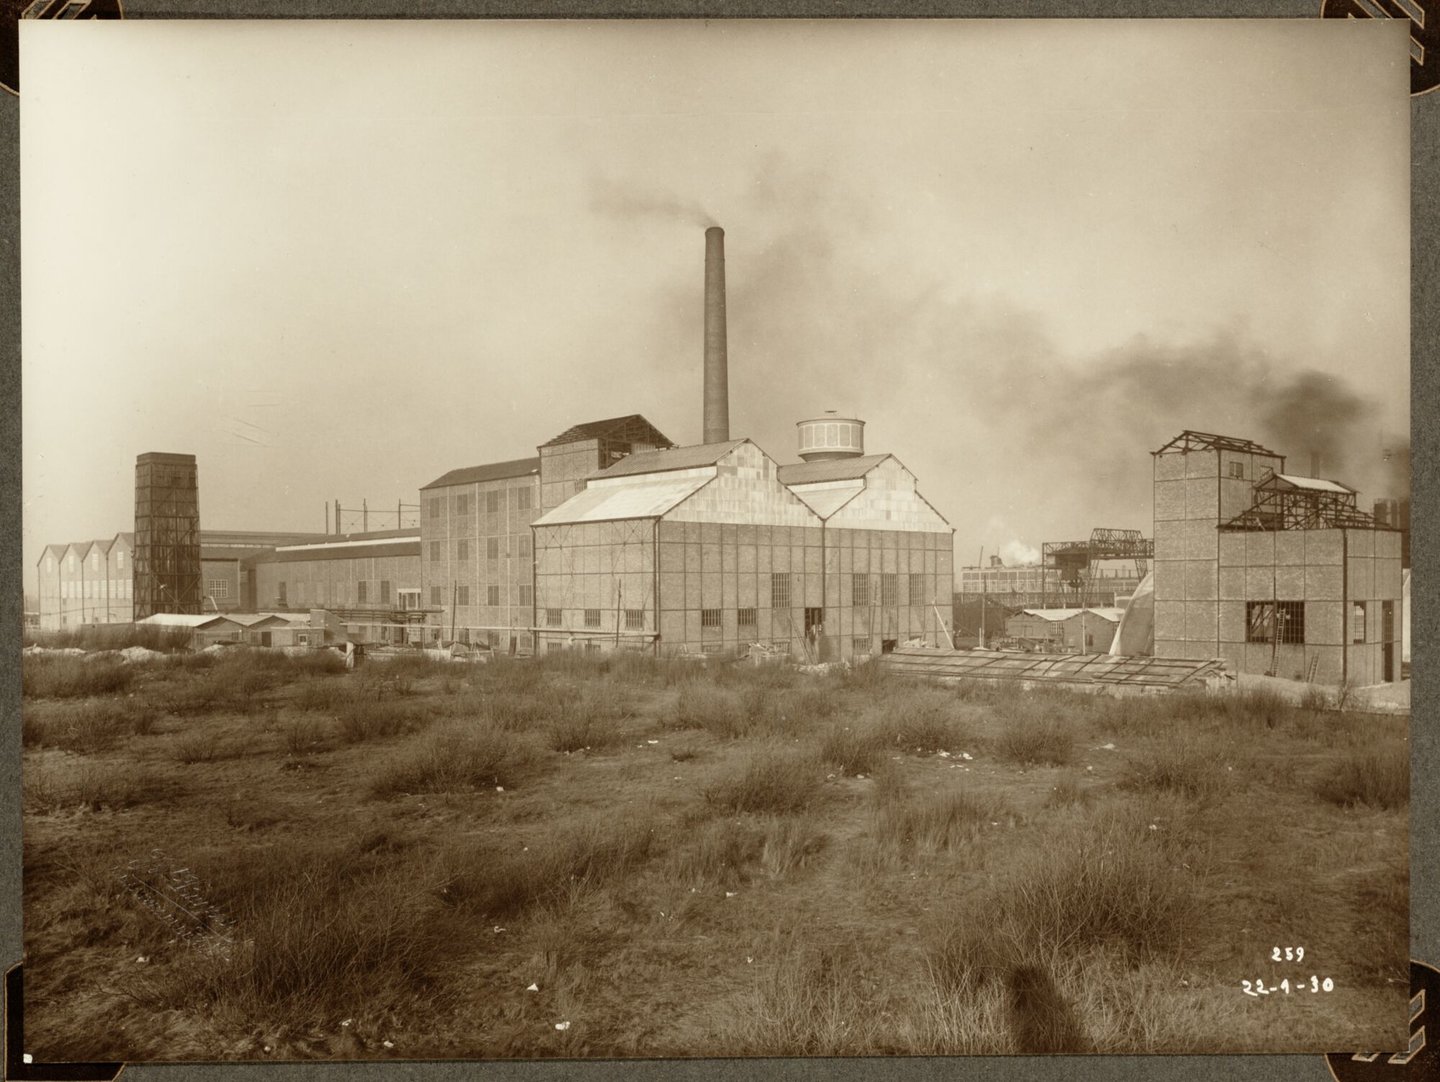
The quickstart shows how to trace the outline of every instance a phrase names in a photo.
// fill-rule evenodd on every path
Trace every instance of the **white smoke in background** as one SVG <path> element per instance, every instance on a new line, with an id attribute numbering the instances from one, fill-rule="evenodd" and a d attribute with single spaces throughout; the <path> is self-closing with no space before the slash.
<path id="1" fill-rule="evenodd" d="M 1008 542 L 1002 546 L 1000 553 L 1004 562 L 1008 566 L 1015 566 L 1038 565 L 1041 560 L 1041 551 L 1016 539 Z"/>

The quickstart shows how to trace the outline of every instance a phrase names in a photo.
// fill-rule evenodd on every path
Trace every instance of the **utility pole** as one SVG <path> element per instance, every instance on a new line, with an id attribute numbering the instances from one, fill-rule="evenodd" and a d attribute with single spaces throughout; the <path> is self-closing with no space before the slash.
<path id="1" fill-rule="evenodd" d="M 983 650 L 986 645 L 986 612 L 988 605 L 988 585 L 984 565 L 984 549 L 982 545 L 979 559 L 982 589 L 981 608 L 978 645 Z"/>

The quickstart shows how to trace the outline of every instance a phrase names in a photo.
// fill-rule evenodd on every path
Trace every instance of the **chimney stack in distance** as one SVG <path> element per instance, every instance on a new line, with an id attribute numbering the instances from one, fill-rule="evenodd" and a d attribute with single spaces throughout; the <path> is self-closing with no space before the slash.
<path id="1" fill-rule="evenodd" d="M 724 257 L 724 230 L 717 225 L 706 229 L 704 343 L 703 444 L 729 441 L 727 340 L 726 335 L 726 303 Z"/>

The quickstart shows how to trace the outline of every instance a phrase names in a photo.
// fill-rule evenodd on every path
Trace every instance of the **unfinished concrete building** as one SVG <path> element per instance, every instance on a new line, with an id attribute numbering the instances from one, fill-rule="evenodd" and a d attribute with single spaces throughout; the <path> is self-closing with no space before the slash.
<path id="1" fill-rule="evenodd" d="M 1330 684 L 1361 686 L 1399 680 L 1402 594 L 1400 533 L 1357 508 L 1357 492 L 1338 482 L 1286 473 L 1284 456 L 1249 440 L 1187 430 L 1154 453 L 1154 646 L 1156 657 L 1222 657 L 1234 670 Z"/>

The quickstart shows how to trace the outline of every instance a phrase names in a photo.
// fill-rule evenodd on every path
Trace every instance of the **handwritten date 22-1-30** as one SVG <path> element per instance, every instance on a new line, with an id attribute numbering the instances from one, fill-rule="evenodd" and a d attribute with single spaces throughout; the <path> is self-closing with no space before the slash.
<path id="1" fill-rule="evenodd" d="M 1263 979 L 1253 981 L 1249 980 L 1241 980 L 1243 993 L 1255 997 L 1279 992 L 1287 995 L 1293 992 L 1330 992 L 1334 990 L 1334 981 L 1329 977 L 1321 978 L 1313 975 L 1308 978 L 1299 978 L 1292 984 L 1288 977 L 1274 984 L 1268 985 Z"/>

